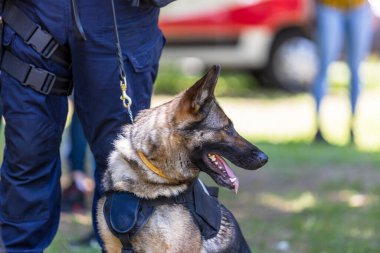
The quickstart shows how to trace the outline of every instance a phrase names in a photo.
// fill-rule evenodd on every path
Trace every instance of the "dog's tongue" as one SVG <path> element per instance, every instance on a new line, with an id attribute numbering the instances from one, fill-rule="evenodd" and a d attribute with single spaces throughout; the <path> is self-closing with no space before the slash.
<path id="1" fill-rule="evenodd" d="M 218 162 L 223 165 L 224 168 L 227 173 L 230 180 L 234 180 L 236 181 L 232 182 L 234 188 L 235 194 L 237 194 L 239 186 L 239 180 L 238 178 L 233 171 L 229 166 L 224 160 L 221 156 L 217 155 L 215 155 Z"/>

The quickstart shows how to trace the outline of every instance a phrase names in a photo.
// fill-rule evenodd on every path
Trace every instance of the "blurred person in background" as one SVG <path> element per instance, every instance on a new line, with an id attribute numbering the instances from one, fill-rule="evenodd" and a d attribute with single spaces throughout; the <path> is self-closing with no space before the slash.
<path id="1" fill-rule="evenodd" d="M 90 210 L 90 209 L 86 202 L 93 194 L 95 181 L 86 174 L 86 157 L 87 143 L 78 115 L 75 110 L 74 110 L 68 131 L 69 139 L 69 150 L 67 158 L 68 162 L 68 177 L 70 177 L 71 183 L 67 188 L 63 190 L 62 197 L 62 202 L 61 211 L 69 213 L 84 213 Z M 94 231 L 91 229 L 84 237 L 70 242 L 70 246 L 74 247 L 89 246 L 95 248 L 97 247 L 96 237 Z M 95 161 L 91 154 L 91 166 L 95 167 Z"/>
<path id="2" fill-rule="evenodd" d="M 90 198 L 94 192 L 95 184 L 94 180 L 87 175 L 86 168 L 86 157 L 87 143 L 78 115 L 75 110 L 74 110 L 69 129 L 69 135 L 70 147 L 67 158 L 68 164 L 68 168 L 67 173 L 72 183 L 62 192 L 62 202 L 61 211 L 69 213 L 84 213 L 91 210 L 85 201 Z M 94 231 L 91 229 L 84 237 L 71 241 L 70 246 L 74 248 L 83 246 L 96 248 L 96 239 Z M 94 169 L 95 165 L 94 158 L 91 155 L 91 165 Z"/>
<path id="3" fill-rule="evenodd" d="M 344 44 L 346 52 L 347 63 L 351 74 L 350 81 L 350 94 L 351 110 L 350 133 L 350 142 L 354 142 L 354 135 L 353 124 L 355 117 L 356 106 L 360 91 L 361 86 L 361 82 L 359 74 L 359 68 L 362 61 L 366 56 L 370 48 L 370 43 L 372 35 L 371 29 L 372 13 L 367 0 L 318 0 L 316 9 L 317 35 L 317 43 L 319 51 L 319 69 L 313 87 L 313 94 L 316 102 L 317 120 L 317 130 L 315 140 L 325 142 L 321 132 L 320 113 L 321 103 L 328 87 L 327 82 L 327 73 L 330 63 L 337 59 Z"/>
<path id="4" fill-rule="evenodd" d="M 61 210 L 65 212 L 82 212 L 86 210 L 86 195 L 92 194 L 94 187 L 94 183 L 92 179 L 88 177 L 85 169 L 87 142 L 84 135 L 83 130 L 81 125 L 77 114 L 75 110 L 74 111 L 69 129 L 69 133 L 70 146 L 68 154 L 68 176 L 71 177 L 71 184 L 63 191 L 62 198 L 62 205 Z"/>

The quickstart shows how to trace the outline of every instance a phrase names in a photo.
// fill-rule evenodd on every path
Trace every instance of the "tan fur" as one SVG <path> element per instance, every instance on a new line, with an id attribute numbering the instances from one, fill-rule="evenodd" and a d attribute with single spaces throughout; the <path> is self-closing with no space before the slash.
<path id="1" fill-rule="evenodd" d="M 141 232 L 134 238 L 132 242 L 135 247 L 136 252 L 166 252 L 174 253 L 176 252 L 181 253 L 200 252 L 201 237 L 197 227 L 194 224 L 189 212 L 181 205 L 174 205 L 172 206 L 160 206 L 155 210 L 154 214 Z"/>
<path id="2" fill-rule="evenodd" d="M 213 98 L 213 92 L 216 82 L 215 76 L 219 73 L 215 70 L 214 74 L 210 72 L 192 87 L 169 102 L 158 107 L 142 111 L 137 116 L 134 124 L 125 126 L 118 138 L 114 143 L 114 149 L 109 157 L 109 166 L 103 178 L 103 187 L 106 192 L 123 191 L 131 192 L 143 199 L 154 199 L 161 196 L 170 197 L 175 196 L 185 191 L 190 183 L 197 179 L 200 170 L 192 161 L 190 156 L 193 150 L 207 142 L 217 143 L 222 140 L 238 145 L 238 135 L 227 135 L 223 129 L 229 124 L 228 118 Z M 206 241 L 201 239 L 201 234 L 190 213 L 183 205 L 158 205 L 147 223 L 132 239 L 132 244 L 136 253 L 196 253 L 200 252 L 217 253 L 227 249 L 231 241 L 235 239 L 240 231 L 235 223 L 227 222 L 233 216 L 222 206 L 222 224 L 217 236 Z M 105 243 L 105 248 L 108 253 L 120 253 L 122 246 L 120 242 L 109 230 L 104 217 L 103 208 L 105 201 L 104 197 L 98 202 L 98 226 L 101 237 Z M 169 178 L 164 178 L 153 172 L 138 156 L 138 152 L 142 152 L 152 164 L 160 169 Z M 206 127 L 202 130 L 183 132 L 187 127 L 202 120 Z"/>

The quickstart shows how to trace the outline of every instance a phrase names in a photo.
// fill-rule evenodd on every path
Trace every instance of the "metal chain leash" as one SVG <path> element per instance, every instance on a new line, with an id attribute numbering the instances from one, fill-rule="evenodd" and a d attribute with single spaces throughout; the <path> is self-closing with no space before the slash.
<path id="1" fill-rule="evenodd" d="M 127 91 L 128 86 L 125 69 L 124 70 L 124 65 L 121 48 L 116 17 L 115 7 L 114 4 L 114 0 L 110 0 L 111 2 L 113 16 L 114 30 L 115 36 L 116 56 L 118 60 L 119 73 L 120 83 L 121 94 L 120 99 L 121 100 L 124 108 L 127 109 L 130 119 L 132 123 L 134 122 L 131 107 L 132 103 L 132 99 L 128 96 Z"/>

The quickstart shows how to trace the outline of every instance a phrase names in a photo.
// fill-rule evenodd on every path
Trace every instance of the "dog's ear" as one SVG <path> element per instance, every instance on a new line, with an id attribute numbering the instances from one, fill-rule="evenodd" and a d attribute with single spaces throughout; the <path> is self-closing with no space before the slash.
<path id="1" fill-rule="evenodd" d="M 190 113 L 199 113 L 202 108 L 205 109 L 208 103 L 210 103 L 214 98 L 214 93 L 215 87 L 217 83 L 219 75 L 220 75 L 221 67 L 220 65 L 214 65 L 205 75 L 192 86 L 187 90 L 184 93 L 181 101 L 183 106 L 187 107 Z"/>

